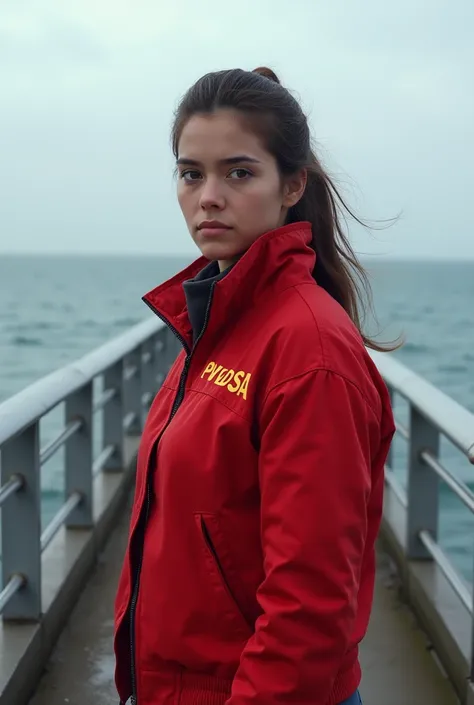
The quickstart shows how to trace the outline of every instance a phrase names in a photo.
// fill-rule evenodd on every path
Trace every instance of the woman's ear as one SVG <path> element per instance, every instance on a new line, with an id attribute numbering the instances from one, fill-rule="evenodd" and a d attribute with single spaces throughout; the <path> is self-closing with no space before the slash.
<path id="1" fill-rule="evenodd" d="M 303 169 L 293 175 L 285 178 L 283 197 L 283 207 L 290 208 L 296 205 L 303 196 L 307 182 L 307 169 Z"/>

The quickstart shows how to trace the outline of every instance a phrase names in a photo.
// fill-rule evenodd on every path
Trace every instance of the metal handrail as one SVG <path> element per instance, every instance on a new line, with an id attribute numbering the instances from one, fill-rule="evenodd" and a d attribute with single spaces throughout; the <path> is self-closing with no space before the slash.
<path id="1" fill-rule="evenodd" d="M 470 490 L 466 484 L 459 480 L 447 469 L 440 462 L 429 450 L 425 450 L 420 454 L 423 461 L 429 467 L 443 480 L 470 511 L 474 514 L 474 493 Z"/>
<path id="2" fill-rule="evenodd" d="M 103 449 L 94 462 L 92 469 L 92 473 L 94 476 L 101 472 L 101 471 L 106 464 L 110 458 L 116 451 L 116 446 L 111 444 Z"/>
<path id="3" fill-rule="evenodd" d="M 104 408 L 117 394 L 117 390 L 114 388 L 104 390 L 95 402 L 93 406 L 93 414 L 100 410 Z"/>
<path id="4" fill-rule="evenodd" d="M 171 356 L 178 354 L 178 343 L 171 337 L 166 344 L 166 356 L 155 354 L 164 350 L 168 332 L 160 320 L 152 318 L 138 325 L 73 363 L 47 376 L 0 404 L 0 446 L 5 484 L 0 487 L 0 519 L 4 542 L 8 548 L 3 557 L 2 568 L 4 589 L 0 593 L 0 614 L 4 620 L 30 619 L 40 620 L 42 612 L 42 555 L 61 529 L 81 528 L 94 530 L 96 519 L 93 512 L 96 476 L 104 470 L 122 471 L 128 468 L 126 434 L 140 435 L 146 410 L 158 388 L 156 377 L 169 369 Z M 41 533 L 41 468 L 64 446 L 64 469 L 67 498 L 46 528 Z M 42 448 L 38 448 L 42 418 L 60 404 L 65 404 L 67 421 L 57 435 Z M 17 550 L 10 544 L 20 524 L 22 539 Z M 98 439 L 102 446 L 95 460 L 90 460 Z M 26 583 L 29 587 L 12 602 L 12 598 Z M 101 412 L 97 424 L 93 414 Z M 95 381 L 101 382 L 96 394 Z M 115 398 L 117 403 L 109 404 Z"/>
<path id="5" fill-rule="evenodd" d="M 434 427 L 438 429 L 462 452 L 466 455 L 470 462 L 474 464 L 474 414 L 401 363 L 394 356 L 376 351 L 369 351 L 372 358 L 389 386 L 404 398 L 428 420 Z"/>
<path id="6" fill-rule="evenodd" d="M 408 427 L 406 426 L 401 422 L 397 419 L 395 419 L 395 423 L 397 432 L 399 433 L 402 438 L 408 441 L 410 438 L 410 433 Z"/>
<path id="7" fill-rule="evenodd" d="M 11 599 L 27 582 L 24 576 L 16 574 L 12 576 L 7 584 L 0 594 L 0 614 Z"/>
<path id="8" fill-rule="evenodd" d="M 154 397 L 153 393 L 149 392 L 145 392 L 142 396 L 142 403 L 144 406 L 148 406 L 150 404 Z"/>
<path id="9" fill-rule="evenodd" d="M 70 438 L 82 428 L 84 422 L 80 419 L 69 422 L 67 425 L 56 438 L 47 445 L 40 453 L 40 465 L 44 465 L 67 441 Z"/>
<path id="10" fill-rule="evenodd" d="M 394 472 L 390 468 L 386 467 L 385 470 L 385 480 L 391 488 L 402 506 L 406 509 L 408 505 L 408 500 L 407 495 L 405 490 L 396 476 Z"/>
<path id="11" fill-rule="evenodd" d="M 434 471 L 445 483 L 468 509 L 474 515 L 474 494 L 464 482 L 455 477 L 455 475 L 443 465 L 437 457 L 427 448 L 419 454 L 424 463 Z M 399 483 L 390 469 L 386 469 L 386 480 L 393 490 L 402 505 L 406 508 L 408 504 L 406 493 Z M 406 440 L 410 441 L 410 433 L 408 428 L 396 420 L 396 427 L 397 433 Z M 439 429 L 440 433 L 444 435 L 442 429 Z"/>
<path id="12" fill-rule="evenodd" d="M 418 535 L 420 540 L 428 551 L 446 578 L 465 607 L 472 616 L 473 613 L 473 597 L 471 591 L 452 564 L 449 559 L 436 540 L 431 535 L 429 531 L 421 530 Z"/>
<path id="13" fill-rule="evenodd" d="M 89 529 L 94 526 L 94 479 L 104 468 L 120 471 L 125 468 L 124 443 L 126 433 L 140 434 L 146 409 L 180 349 L 178 344 L 158 320 L 153 318 L 135 327 L 72 364 L 44 378 L 0 405 L 0 446 L 10 441 L 3 457 L 6 482 L 0 489 L 0 507 L 11 497 L 9 504 L 0 512 L 5 540 L 15 536 L 15 527 L 23 521 L 25 526 L 22 552 L 16 552 L 10 543 L 3 565 L 5 587 L 0 593 L 0 614 L 6 619 L 41 619 L 42 563 L 38 554 L 49 546 L 62 527 L 77 527 Z M 474 463 L 474 415 L 407 368 L 392 356 L 370 351 L 393 396 L 399 394 L 410 404 L 410 426 L 396 420 L 397 436 L 409 442 L 408 479 L 406 490 L 391 467 L 386 468 L 386 483 L 404 510 L 405 537 L 401 540 L 401 550 L 408 565 L 413 560 L 429 560 L 438 579 L 443 575 L 458 598 L 458 609 L 466 608 L 473 614 L 471 591 L 436 540 L 438 525 L 438 477 L 442 480 L 470 510 L 474 512 L 474 493 L 443 466 L 437 456 L 440 436 L 445 436 Z M 39 522 L 41 497 L 38 470 L 62 446 L 69 441 L 65 456 L 65 484 L 68 493 L 72 491 L 41 535 Z M 67 418 L 72 419 L 55 439 L 38 453 L 40 419 L 59 404 L 66 402 Z M 100 433 L 103 447 L 91 464 L 90 459 L 96 446 L 98 422 L 102 422 Z M 101 393 L 94 396 L 94 380 L 102 378 Z M 94 419 L 93 412 L 103 411 L 102 418 Z M 431 608 L 441 610 L 434 599 Z M 423 492 L 424 482 L 429 491 Z"/>
<path id="14" fill-rule="evenodd" d="M 398 394 L 408 402 L 410 410 L 410 427 L 406 426 L 397 419 L 395 423 L 398 437 L 404 438 L 409 444 L 407 490 L 403 487 L 390 467 L 386 468 L 385 481 L 405 511 L 405 534 L 401 541 L 401 547 L 406 560 L 416 562 L 431 559 L 439 572 L 437 578 L 443 575 L 463 609 L 474 619 L 473 591 L 441 546 L 437 539 L 439 522 L 438 480 L 442 481 L 474 515 L 474 492 L 441 462 L 439 455 L 440 441 L 443 436 L 466 456 L 470 463 L 474 463 L 474 414 L 409 370 L 392 357 L 375 353 L 373 357 L 391 393 L 392 401 Z M 471 624 L 470 678 L 474 681 L 474 624 Z M 428 592 L 434 601 L 434 610 L 440 611 L 435 595 Z M 433 473 L 425 473 L 423 468 L 427 468 Z M 422 489 L 426 487 L 426 498 Z M 393 458 L 393 451 L 388 458 Z"/>
<path id="15" fill-rule="evenodd" d="M 454 493 L 469 510 L 474 514 L 474 494 L 464 482 L 453 475 L 451 471 L 447 469 L 431 451 L 427 449 L 421 452 L 420 456 L 424 463 L 434 471 L 438 476 Z M 390 468 L 386 468 L 385 472 L 387 483 L 391 486 L 399 501 L 406 509 L 408 502 L 405 491 L 398 481 Z M 410 432 L 406 426 L 396 421 L 397 432 L 403 438 L 408 441 L 410 440 Z"/>
<path id="16" fill-rule="evenodd" d="M 20 433 L 63 401 L 127 355 L 161 329 L 163 325 L 157 318 L 151 318 L 137 325 L 71 364 L 44 377 L 0 404 L 0 446 Z"/>
<path id="17" fill-rule="evenodd" d="M 136 419 L 138 415 L 134 412 L 130 412 L 124 417 L 123 422 L 123 426 L 125 430 L 128 430 L 132 425 Z"/>
<path id="18" fill-rule="evenodd" d="M 23 486 L 24 482 L 23 478 L 19 475 L 14 475 L 0 488 L 0 508 L 8 498 L 13 494 L 20 490 Z"/>
<path id="19" fill-rule="evenodd" d="M 474 494 L 465 483 L 455 477 L 453 473 L 447 469 L 433 453 L 428 449 L 421 452 L 420 456 L 424 463 L 436 473 L 471 512 L 474 513 Z M 406 508 L 407 504 L 406 492 L 401 487 L 390 469 L 386 469 L 386 479 L 394 491 L 402 505 Z M 410 433 L 408 428 L 396 420 L 396 429 L 402 438 L 408 441 L 410 440 Z M 441 429 L 439 433 L 443 433 Z"/>
<path id="20" fill-rule="evenodd" d="M 136 365 L 132 365 L 127 367 L 126 367 L 124 371 L 124 378 L 127 382 L 128 381 L 137 375 L 138 371 L 138 366 Z"/>
<path id="21" fill-rule="evenodd" d="M 78 492 L 73 492 L 66 502 L 62 506 L 43 532 L 41 536 L 41 550 L 44 551 L 65 522 L 68 517 L 72 512 L 82 501 L 82 495 Z"/>

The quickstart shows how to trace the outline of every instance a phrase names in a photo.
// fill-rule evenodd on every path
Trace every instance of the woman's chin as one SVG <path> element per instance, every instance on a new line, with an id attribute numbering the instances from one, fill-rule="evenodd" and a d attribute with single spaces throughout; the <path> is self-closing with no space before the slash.
<path id="1" fill-rule="evenodd" d="M 238 253 L 235 248 L 231 248 L 223 243 L 199 243 L 199 248 L 203 256 L 210 261 L 232 261 L 238 257 Z"/>

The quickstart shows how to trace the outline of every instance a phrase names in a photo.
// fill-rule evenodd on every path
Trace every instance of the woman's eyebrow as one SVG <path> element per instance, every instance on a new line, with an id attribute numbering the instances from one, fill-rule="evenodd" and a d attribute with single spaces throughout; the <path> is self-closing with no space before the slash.
<path id="1" fill-rule="evenodd" d="M 218 164 L 228 165 L 240 163 L 244 162 L 251 163 L 260 163 L 258 160 L 247 155 L 238 155 L 219 160 Z M 201 162 L 185 157 L 181 157 L 175 162 L 179 165 L 203 166 Z"/>

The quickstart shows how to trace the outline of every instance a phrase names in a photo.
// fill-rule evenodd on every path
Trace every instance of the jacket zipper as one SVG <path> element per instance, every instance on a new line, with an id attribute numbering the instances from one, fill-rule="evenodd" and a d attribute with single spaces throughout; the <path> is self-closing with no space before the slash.
<path id="1" fill-rule="evenodd" d="M 132 685 L 131 705 L 138 705 L 136 681 L 135 646 L 135 616 L 139 590 L 141 572 L 143 560 L 143 543 L 151 501 L 151 474 L 147 467 L 146 492 L 146 498 L 144 511 L 137 525 L 142 531 L 142 539 L 138 564 L 135 574 L 132 573 L 134 588 L 129 610 L 130 650 L 131 685 Z M 150 303 L 145 302 L 155 314 L 164 322 L 177 338 L 186 352 L 186 356 L 177 391 L 169 417 L 162 431 L 153 445 L 150 457 L 157 447 L 164 433 L 176 414 L 184 398 L 185 392 L 185 386 L 193 354 L 207 327 L 216 281 L 211 286 L 202 329 L 191 350 L 182 336 Z"/>

